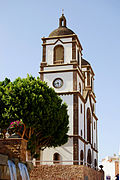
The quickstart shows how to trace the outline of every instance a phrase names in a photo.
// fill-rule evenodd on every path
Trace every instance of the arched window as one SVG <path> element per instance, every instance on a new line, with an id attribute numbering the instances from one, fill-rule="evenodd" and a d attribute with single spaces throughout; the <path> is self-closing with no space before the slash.
<path id="1" fill-rule="evenodd" d="M 94 159 L 94 168 L 97 169 L 97 161 L 98 160 Z"/>
<path id="2" fill-rule="evenodd" d="M 79 90 L 81 94 L 81 83 L 79 81 Z"/>
<path id="3" fill-rule="evenodd" d="M 54 64 L 60 64 L 64 62 L 64 47 L 61 45 L 57 45 L 56 47 L 55 45 L 54 52 Z"/>
<path id="4" fill-rule="evenodd" d="M 91 109 L 87 108 L 87 141 L 91 143 L 91 115 L 90 110 Z"/>
<path id="5" fill-rule="evenodd" d="M 83 154 L 83 150 L 81 150 L 80 153 L 80 165 L 83 165 L 83 159 L 84 155 Z"/>
<path id="6" fill-rule="evenodd" d="M 60 163 L 60 154 L 58 153 L 54 153 L 53 158 L 53 163 L 55 164 L 56 163 Z"/>
<path id="7" fill-rule="evenodd" d="M 82 132 L 82 128 L 81 130 L 81 138 L 83 134 Z"/>
<path id="8" fill-rule="evenodd" d="M 95 129 L 95 121 L 94 123 L 94 131 Z"/>
<path id="9" fill-rule="evenodd" d="M 88 149 L 87 159 L 87 163 L 88 167 L 91 167 L 91 151 L 92 150 Z"/>
<path id="10" fill-rule="evenodd" d="M 82 103 L 81 105 L 81 115 L 82 113 Z"/>

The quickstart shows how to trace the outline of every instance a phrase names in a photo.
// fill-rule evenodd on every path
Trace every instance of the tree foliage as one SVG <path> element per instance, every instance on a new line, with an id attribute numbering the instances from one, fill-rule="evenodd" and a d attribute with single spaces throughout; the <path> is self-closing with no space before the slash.
<path id="1" fill-rule="evenodd" d="M 5 91 L 5 87 L 10 83 L 10 79 L 6 78 L 5 79 L 4 81 L 0 82 L 0 128 L 2 129 L 6 129 L 8 126 L 8 122 L 6 118 L 7 108 L 7 99 Z"/>
<path id="2" fill-rule="evenodd" d="M 63 104 L 61 98 L 55 93 L 54 89 L 48 87 L 46 83 L 45 82 L 41 82 L 39 78 L 35 79 L 34 77 L 28 75 L 27 78 L 17 78 L 15 81 L 11 82 L 7 78 L 4 82 L 0 82 L 0 108 L 2 103 L 2 107 L 0 115 L 0 127 L 2 128 L 6 128 L 11 124 L 9 123 L 18 120 L 23 120 L 21 121 L 25 124 L 24 133 L 24 138 L 28 139 L 28 148 L 31 149 L 32 153 L 34 153 L 36 148 L 37 147 L 41 148 L 40 149 L 48 147 L 56 147 L 62 145 L 67 142 L 68 138 L 67 134 L 68 130 L 68 123 L 67 106 L 64 102 Z"/>

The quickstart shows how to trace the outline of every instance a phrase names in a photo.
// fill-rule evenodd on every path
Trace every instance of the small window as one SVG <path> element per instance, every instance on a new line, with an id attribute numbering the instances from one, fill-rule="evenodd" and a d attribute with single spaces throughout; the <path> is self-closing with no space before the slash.
<path id="1" fill-rule="evenodd" d="M 79 81 L 79 90 L 81 93 L 81 83 Z"/>
<path id="2" fill-rule="evenodd" d="M 82 128 L 81 130 L 81 138 L 83 134 L 82 132 Z"/>
<path id="3" fill-rule="evenodd" d="M 91 142 L 91 113 L 89 108 L 87 108 L 87 140 L 90 144 Z"/>
<path id="4" fill-rule="evenodd" d="M 94 165 L 95 171 L 97 168 L 97 161 L 98 160 L 94 159 Z"/>
<path id="5" fill-rule="evenodd" d="M 81 115 L 82 113 L 82 103 L 81 105 Z"/>
<path id="6" fill-rule="evenodd" d="M 60 154 L 58 153 L 54 153 L 53 158 L 53 162 L 54 164 L 59 163 L 60 163 Z"/>
<path id="7" fill-rule="evenodd" d="M 54 52 L 54 64 L 60 64 L 64 62 L 64 47 L 61 45 L 57 45 L 56 47 L 55 45 Z"/>
<path id="8" fill-rule="evenodd" d="M 83 151 L 82 149 L 80 152 L 80 165 L 83 165 L 83 160 L 84 156 Z"/>

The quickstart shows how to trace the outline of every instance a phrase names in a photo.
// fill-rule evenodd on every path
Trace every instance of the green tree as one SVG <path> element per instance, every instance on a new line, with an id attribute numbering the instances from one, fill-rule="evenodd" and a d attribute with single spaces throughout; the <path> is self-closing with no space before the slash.
<path id="1" fill-rule="evenodd" d="M 6 78 L 5 79 L 4 81 L 0 82 L 0 132 L 2 130 L 3 133 L 5 133 L 7 126 L 8 128 L 8 123 L 6 117 L 5 113 L 6 114 L 7 103 L 6 102 L 5 87 L 10 83 L 10 79 Z"/>
<path id="2" fill-rule="evenodd" d="M 28 148 L 32 151 L 30 152 L 34 153 L 37 147 L 41 148 L 40 149 L 48 147 L 55 147 L 60 146 L 66 143 L 68 139 L 67 133 L 68 131 L 68 123 L 67 106 L 64 102 L 63 104 L 61 98 L 55 93 L 54 89 L 48 87 L 46 83 L 41 81 L 40 80 L 39 78 L 35 79 L 34 77 L 28 75 L 27 78 L 22 78 L 24 79 L 18 78 L 12 82 L 8 82 L 1 85 L 1 89 L 4 89 L 4 94 L 2 97 L 2 101 L 4 102 L 5 106 L 4 112 L 2 116 L 1 118 L 0 116 L 0 126 L 2 127 L 3 120 L 8 127 L 12 121 L 21 120 L 25 125 L 23 134 L 24 138 L 28 139 Z"/>

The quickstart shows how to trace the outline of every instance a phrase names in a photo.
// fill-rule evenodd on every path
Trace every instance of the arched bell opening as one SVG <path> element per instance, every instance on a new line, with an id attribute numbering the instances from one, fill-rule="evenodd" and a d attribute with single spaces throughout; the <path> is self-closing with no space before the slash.
<path id="1" fill-rule="evenodd" d="M 56 47 L 55 45 L 54 52 L 54 58 L 53 63 L 56 64 L 60 64 L 64 62 L 64 47 L 61 45 L 57 45 Z"/>

